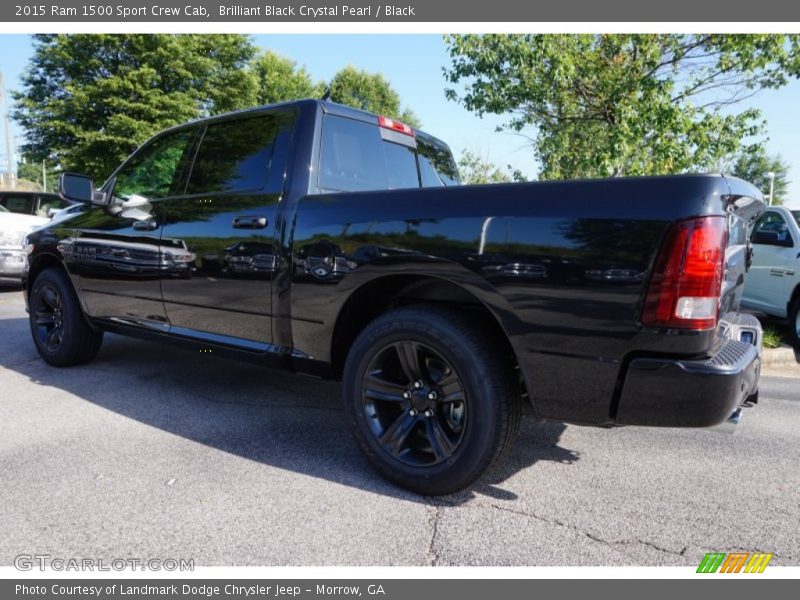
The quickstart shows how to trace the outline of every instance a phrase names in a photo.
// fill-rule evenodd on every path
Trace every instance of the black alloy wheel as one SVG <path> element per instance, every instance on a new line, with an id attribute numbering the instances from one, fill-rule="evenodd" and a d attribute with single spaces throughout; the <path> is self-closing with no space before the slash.
<path id="1" fill-rule="evenodd" d="M 46 282 L 36 290 L 36 294 L 31 298 L 31 310 L 32 330 L 40 346 L 50 353 L 57 352 L 61 345 L 64 337 L 63 322 L 63 309 L 61 296 L 58 290 L 52 283 Z"/>
<path id="2" fill-rule="evenodd" d="M 64 367 L 87 363 L 99 353 L 103 337 L 102 332 L 91 327 L 81 308 L 79 301 L 66 272 L 62 268 L 52 267 L 43 270 L 36 277 L 31 287 L 29 298 L 29 317 L 31 333 L 37 350 L 42 358 L 53 366 Z"/>
<path id="3" fill-rule="evenodd" d="M 462 381 L 450 363 L 429 345 L 412 340 L 401 340 L 388 345 L 376 354 L 368 367 L 362 390 L 363 409 L 374 437 L 387 453 L 402 463 L 414 466 L 428 466 L 438 464 L 453 456 L 461 443 L 467 423 L 467 402 Z"/>
<path id="4" fill-rule="evenodd" d="M 387 479 L 409 490 L 426 495 L 449 494 L 469 487 L 508 453 L 519 425 L 521 413 L 520 391 L 511 350 L 482 318 L 468 311 L 434 305 L 419 305 L 393 309 L 379 316 L 363 329 L 351 346 L 343 372 L 342 397 L 346 415 L 359 445 L 372 465 Z"/>

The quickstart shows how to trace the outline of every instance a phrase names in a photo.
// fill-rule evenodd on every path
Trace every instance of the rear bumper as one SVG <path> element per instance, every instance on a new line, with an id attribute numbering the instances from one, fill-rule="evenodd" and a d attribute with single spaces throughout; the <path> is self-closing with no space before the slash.
<path id="1" fill-rule="evenodd" d="M 732 339 L 725 341 L 716 354 L 709 358 L 698 360 L 683 360 L 663 358 L 638 358 L 631 361 L 626 375 L 615 422 L 621 425 L 637 425 L 671 427 L 705 427 L 717 425 L 727 420 L 749 397 L 757 392 L 761 363 L 759 352 L 760 346 Z"/>

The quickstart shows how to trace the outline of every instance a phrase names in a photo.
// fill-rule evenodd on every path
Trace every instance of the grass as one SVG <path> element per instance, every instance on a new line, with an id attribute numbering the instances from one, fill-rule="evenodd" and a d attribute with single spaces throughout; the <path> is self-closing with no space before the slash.
<path id="1" fill-rule="evenodd" d="M 769 348 L 777 348 L 781 346 L 783 342 L 781 333 L 773 327 L 768 326 L 763 329 L 763 343 L 764 347 Z"/>

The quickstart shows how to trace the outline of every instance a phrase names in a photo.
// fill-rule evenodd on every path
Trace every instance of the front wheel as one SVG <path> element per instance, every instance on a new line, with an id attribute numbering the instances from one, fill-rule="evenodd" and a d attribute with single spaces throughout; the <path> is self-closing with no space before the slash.
<path id="1" fill-rule="evenodd" d="M 468 487 L 497 462 L 511 445 L 521 414 L 520 400 L 508 351 L 489 336 L 480 335 L 480 324 L 461 312 L 432 307 L 407 307 L 390 311 L 371 322 L 357 338 L 347 358 L 342 387 L 345 410 L 356 438 L 369 460 L 382 475 L 402 487 L 421 494 L 436 495 L 452 493 Z"/>
<path id="2" fill-rule="evenodd" d="M 790 340 L 797 349 L 800 349 L 800 295 L 793 302 L 790 308 L 788 317 L 789 333 Z"/>
<path id="3" fill-rule="evenodd" d="M 101 346 L 103 334 L 92 329 L 85 318 L 74 290 L 65 272 L 57 268 L 49 268 L 42 271 L 36 278 L 31 289 L 29 301 L 30 313 L 29 317 L 31 331 L 34 343 L 41 357 L 49 364 L 60 367 L 72 366 L 88 362 L 96 356 Z"/>

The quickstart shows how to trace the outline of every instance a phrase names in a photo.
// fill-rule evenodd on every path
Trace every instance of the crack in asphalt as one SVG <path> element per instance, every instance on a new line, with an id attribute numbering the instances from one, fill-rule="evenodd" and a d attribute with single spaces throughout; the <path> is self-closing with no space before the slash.
<path id="1" fill-rule="evenodd" d="M 443 507 L 432 502 L 429 504 L 434 510 L 430 520 L 431 532 L 431 537 L 428 549 L 427 560 L 429 566 L 436 566 L 440 558 L 435 548 L 436 541 L 440 519 L 442 515 Z"/>
<path id="2" fill-rule="evenodd" d="M 598 543 L 612 547 L 623 545 L 641 544 L 650 547 L 659 552 L 676 556 L 684 556 L 689 546 L 685 546 L 679 551 L 661 546 L 652 542 L 638 538 L 634 539 L 612 540 L 607 540 L 573 525 L 566 523 L 555 518 L 547 518 L 532 512 L 518 510 L 494 504 L 481 504 L 477 505 L 507 512 L 521 516 L 532 518 L 548 524 L 565 528 L 579 533 L 591 540 Z"/>

